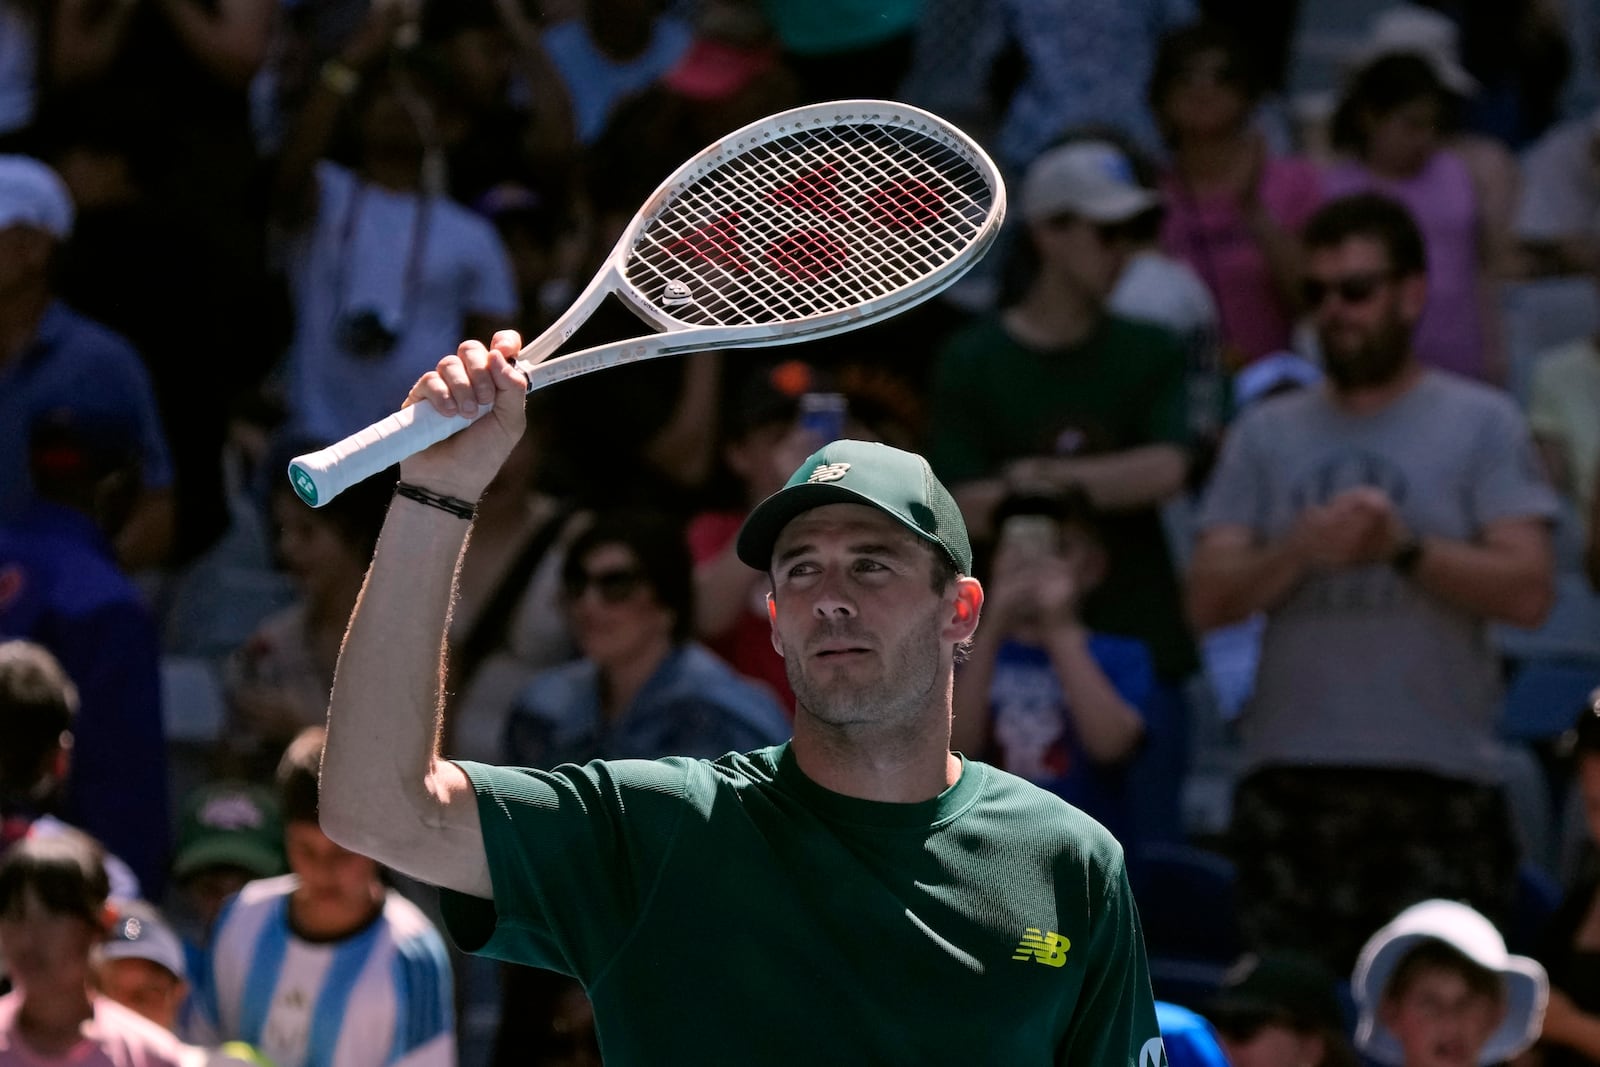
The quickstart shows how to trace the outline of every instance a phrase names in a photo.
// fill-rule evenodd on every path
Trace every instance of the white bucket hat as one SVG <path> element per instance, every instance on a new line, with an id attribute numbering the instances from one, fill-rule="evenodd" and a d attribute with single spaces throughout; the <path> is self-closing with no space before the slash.
<path id="1" fill-rule="evenodd" d="M 1432 939 L 1445 943 L 1479 965 L 1502 976 L 1506 992 L 1506 1015 L 1482 1050 L 1479 1063 L 1489 1065 L 1509 1060 L 1532 1045 L 1539 1035 L 1548 998 L 1548 979 L 1543 966 L 1530 958 L 1508 954 L 1502 935 L 1483 915 L 1462 903 L 1437 899 L 1412 905 L 1375 933 L 1362 948 L 1352 979 L 1352 990 L 1359 1012 L 1355 1041 L 1362 1052 L 1381 1063 L 1402 1065 L 1403 1053 L 1399 1041 L 1378 1017 L 1379 1006 L 1395 967 L 1419 942 Z"/>

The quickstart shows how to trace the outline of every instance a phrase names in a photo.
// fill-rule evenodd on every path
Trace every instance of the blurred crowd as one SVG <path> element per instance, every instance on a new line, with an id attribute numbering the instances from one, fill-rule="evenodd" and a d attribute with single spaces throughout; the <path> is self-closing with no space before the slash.
<path id="1" fill-rule="evenodd" d="M 1234 1064 L 1600 1063 L 1600 119 L 1600 5 L 1581 0 L 1431 0 L 1427 3 L 1203 0 L 0 0 L 0 445 L 0 896 L 0 1065 L 77 1062 L 85 1031 L 100 1058 L 303 1064 L 598 1064 L 582 990 L 559 976 L 461 955 L 440 935 L 437 894 L 332 843 L 316 823 L 320 732 L 341 640 L 398 475 L 392 468 L 313 510 L 288 485 L 287 461 L 382 419 L 460 339 L 546 329 L 589 281 L 653 188 L 692 154 L 738 127 L 789 107 L 841 99 L 893 99 L 938 112 L 983 143 L 1008 181 L 1009 217 L 994 250 L 952 288 L 884 323 L 800 346 L 699 353 L 585 375 L 529 394 L 530 432 L 480 503 L 451 621 L 444 755 L 539 768 L 602 757 L 715 756 L 784 742 L 795 699 L 768 632 L 765 577 L 740 563 L 732 545 L 743 516 L 828 438 L 874 439 L 923 453 L 962 507 L 987 593 L 981 628 L 957 673 L 952 747 L 1048 787 L 1111 828 L 1126 849 L 1174 1064 L 1186 1031 Z M 645 332 L 622 304 L 607 304 L 562 346 L 563 353 Z"/>

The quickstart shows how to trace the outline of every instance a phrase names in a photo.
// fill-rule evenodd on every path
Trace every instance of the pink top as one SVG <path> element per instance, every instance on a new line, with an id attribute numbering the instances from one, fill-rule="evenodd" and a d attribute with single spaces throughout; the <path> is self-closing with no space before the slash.
<path id="1" fill-rule="evenodd" d="M 1323 178 L 1329 197 L 1368 191 L 1382 192 L 1402 202 L 1411 211 L 1423 235 L 1428 264 L 1428 300 L 1413 339 L 1415 355 L 1425 364 L 1481 379 L 1485 370 L 1485 326 L 1480 307 L 1479 202 L 1467 163 L 1450 151 L 1439 150 L 1416 176 L 1400 181 L 1379 177 L 1359 162 L 1343 162 L 1332 167 Z"/>
<path id="2" fill-rule="evenodd" d="M 17 1032 L 17 1014 L 21 1001 L 21 993 L 14 991 L 0 997 L 0 1067 L 181 1067 L 186 1046 L 165 1029 L 104 996 L 92 997 L 94 1017 L 84 1028 L 84 1039 L 61 1056 L 45 1056 L 26 1046 Z"/>
<path id="3" fill-rule="evenodd" d="M 1244 363 L 1289 347 L 1294 325 L 1294 309 L 1282 297 L 1272 277 L 1266 254 L 1250 233 L 1235 197 L 1227 191 L 1196 195 L 1174 175 L 1168 174 L 1162 182 L 1166 210 L 1160 239 L 1163 250 L 1189 264 L 1210 289 L 1218 305 L 1222 336 L 1234 359 Z M 1270 217 L 1288 232 L 1297 233 L 1324 200 L 1320 177 L 1313 162 L 1295 157 L 1269 157 L 1262 169 L 1258 197 Z"/>

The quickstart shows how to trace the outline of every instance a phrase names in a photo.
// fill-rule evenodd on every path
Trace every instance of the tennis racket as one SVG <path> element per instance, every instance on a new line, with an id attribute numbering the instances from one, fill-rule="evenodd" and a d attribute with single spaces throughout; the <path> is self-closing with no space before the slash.
<path id="1" fill-rule="evenodd" d="M 789 344 L 860 328 L 927 300 L 960 278 L 992 244 L 1003 221 L 1006 196 L 1000 173 L 983 149 L 959 129 L 923 110 L 887 100 L 846 100 L 791 109 L 744 126 L 683 164 L 659 186 L 635 216 L 596 275 L 560 319 L 518 353 L 532 391 L 589 372 L 657 357 L 715 349 Z M 471 418 L 442 415 L 429 404 L 413 404 L 326 448 L 292 459 L 288 472 L 295 491 L 311 506 L 321 506 L 349 487 L 471 424 Z M 549 358 L 613 293 L 656 333 Z"/>

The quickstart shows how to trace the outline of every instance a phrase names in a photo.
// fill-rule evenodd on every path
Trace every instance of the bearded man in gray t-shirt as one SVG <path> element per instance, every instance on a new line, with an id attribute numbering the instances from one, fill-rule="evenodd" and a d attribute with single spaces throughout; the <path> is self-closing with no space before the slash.
<path id="1" fill-rule="evenodd" d="M 1191 617 L 1204 630 L 1264 612 L 1267 618 L 1254 694 L 1239 725 L 1247 767 L 1235 795 L 1231 839 L 1237 857 L 1242 931 L 1256 947 L 1302 947 L 1347 973 L 1365 936 L 1409 903 L 1435 896 L 1466 900 L 1503 923 L 1514 887 L 1518 851 L 1496 771 L 1497 656 L 1487 633 L 1488 622 L 1538 625 L 1554 597 L 1550 528 L 1558 503 L 1540 470 L 1527 427 L 1509 395 L 1417 363 L 1409 339 L 1427 298 L 1424 240 L 1402 205 L 1367 193 L 1330 202 L 1307 224 L 1305 296 L 1322 348 L 1328 382 L 1252 408 L 1231 429 L 1205 497 L 1189 587 Z"/>

